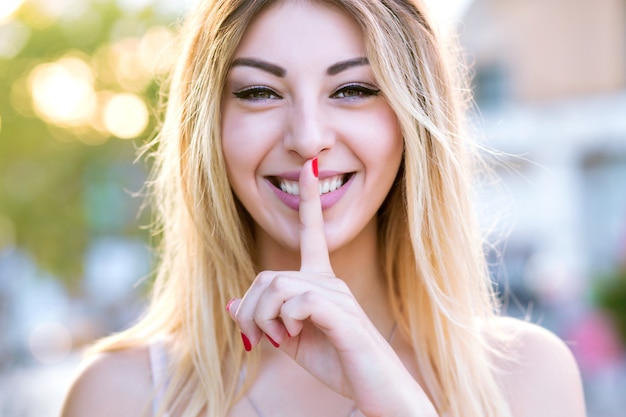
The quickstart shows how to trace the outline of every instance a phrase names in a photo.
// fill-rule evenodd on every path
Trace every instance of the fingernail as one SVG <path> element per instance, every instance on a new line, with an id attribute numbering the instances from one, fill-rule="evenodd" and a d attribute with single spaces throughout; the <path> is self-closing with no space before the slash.
<path id="1" fill-rule="evenodd" d="M 227 302 L 229 303 L 227 303 L 225 308 L 227 312 L 230 312 L 230 308 L 233 303 L 233 302 L 237 299 L 233 298 L 232 299 Z"/>
<path id="2" fill-rule="evenodd" d="M 265 335 L 270 342 L 274 347 L 279 348 L 280 346 L 277 342 L 272 339 L 269 335 L 265 334 Z"/>
<path id="3" fill-rule="evenodd" d="M 316 178 L 318 177 L 318 159 L 316 156 L 312 161 L 312 167 L 313 173 Z"/>
<path id="4" fill-rule="evenodd" d="M 242 332 L 241 331 L 241 336 L 244 347 L 244 349 L 248 352 L 250 352 L 252 348 L 251 342 L 250 341 L 246 335 Z"/>

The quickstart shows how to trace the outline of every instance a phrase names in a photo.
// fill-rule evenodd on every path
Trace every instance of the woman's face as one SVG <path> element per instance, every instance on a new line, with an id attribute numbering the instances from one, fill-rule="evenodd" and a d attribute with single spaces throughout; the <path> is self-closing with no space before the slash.
<path id="1" fill-rule="evenodd" d="M 222 145 L 230 182 L 236 195 L 257 224 L 257 234 L 263 234 L 283 246 L 295 250 L 299 247 L 298 176 L 305 161 L 318 156 L 321 197 L 327 242 L 331 252 L 350 242 L 374 219 L 396 176 L 402 157 L 402 138 L 397 118 L 380 91 L 366 56 L 362 30 L 352 18 L 337 9 L 314 2 L 282 2 L 264 11 L 249 27 L 235 53 L 222 101 Z"/>

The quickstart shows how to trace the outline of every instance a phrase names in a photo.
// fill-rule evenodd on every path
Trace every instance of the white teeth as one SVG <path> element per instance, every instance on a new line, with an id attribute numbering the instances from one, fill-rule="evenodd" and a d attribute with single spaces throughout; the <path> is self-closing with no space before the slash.
<path id="1" fill-rule="evenodd" d="M 279 181 L 279 188 L 284 192 L 289 194 L 298 196 L 299 194 L 299 186 L 297 182 L 281 179 Z"/>
<path id="2" fill-rule="evenodd" d="M 291 183 L 288 187 L 289 187 L 289 193 L 293 194 L 294 195 L 299 195 L 299 184 L 294 182 L 295 183 Z"/>
<path id="3" fill-rule="evenodd" d="M 288 181 L 284 180 L 281 180 L 281 189 L 286 193 L 298 196 L 299 194 L 299 186 L 297 182 Z"/>
<path id="4" fill-rule="evenodd" d="M 344 175 L 337 175 L 320 181 L 319 185 L 319 189 L 320 195 L 330 192 L 334 191 L 339 188 L 344 184 Z M 299 196 L 299 186 L 298 182 L 281 179 L 279 181 L 279 188 L 284 192 L 289 194 Z"/>

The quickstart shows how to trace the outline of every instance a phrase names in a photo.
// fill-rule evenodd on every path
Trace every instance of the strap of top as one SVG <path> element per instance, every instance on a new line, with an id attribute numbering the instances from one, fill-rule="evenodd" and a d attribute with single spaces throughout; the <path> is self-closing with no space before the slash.
<path id="1" fill-rule="evenodd" d="M 149 356 L 152 375 L 152 381 L 154 394 L 153 403 L 153 415 L 156 415 L 157 411 L 163 400 L 166 388 L 167 388 L 167 376 L 166 372 L 167 366 L 167 358 L 164 344 L 162 339 L 158 339 L 149 344 Z M 166 413 L 164 417 L 169 416 Z"/>

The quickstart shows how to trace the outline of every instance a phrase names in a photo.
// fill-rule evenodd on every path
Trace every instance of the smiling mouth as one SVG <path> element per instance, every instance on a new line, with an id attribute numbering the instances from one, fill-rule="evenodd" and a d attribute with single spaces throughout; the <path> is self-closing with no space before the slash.
<path id="1" fill-rule="evenodd" d="M 348 173 L 346 174 L 341 174 L 319 180 L 319 191 L 321 195 L 334 191 L 342 187 L 355 173 Z M 299 196 L 299 185 L 298 181 L 293 181 L 278 177 L 268 177 L 269 181 L 277 188 L 286 193 L 292 195 Z"/>

